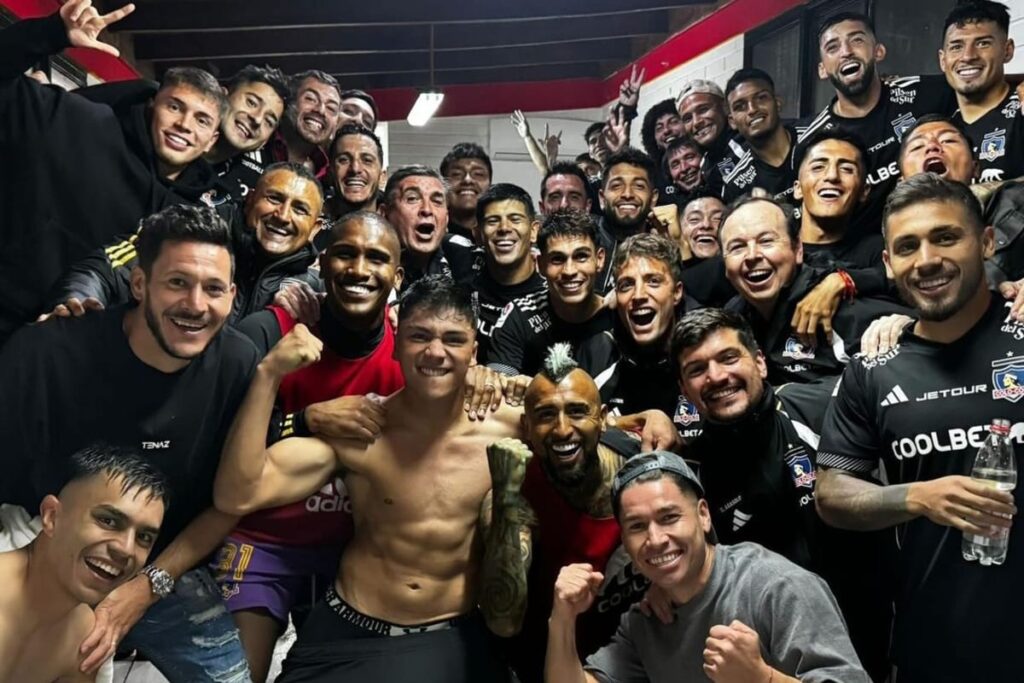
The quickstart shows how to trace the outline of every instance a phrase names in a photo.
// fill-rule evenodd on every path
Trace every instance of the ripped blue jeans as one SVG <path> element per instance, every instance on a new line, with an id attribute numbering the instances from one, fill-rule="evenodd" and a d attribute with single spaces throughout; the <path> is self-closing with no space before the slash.
<path id="1" fill-rule="evenodd" d="M 205 566 L 185 573 L 178 581 L 172 594 L 150 607 L 143 617 L 128 633 L 118 650 L 138 650 L 172 683 L 249 683 L 250 675 L 247 663 L 233 619 L 224 606 L 220 590 Z"/>

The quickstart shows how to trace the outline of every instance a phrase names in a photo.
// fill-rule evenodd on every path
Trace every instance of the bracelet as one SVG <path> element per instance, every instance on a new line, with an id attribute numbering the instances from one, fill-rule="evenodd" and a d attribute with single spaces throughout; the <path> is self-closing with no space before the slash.
<path id="1" fill-rule="evenodd" d="M 854 299 L 858 291 L 852 278 L 846 270 L 839 269 L 835 272 L 839 275 L 843 282 L 844 288 L 844 298 L 848 300 Z"/>

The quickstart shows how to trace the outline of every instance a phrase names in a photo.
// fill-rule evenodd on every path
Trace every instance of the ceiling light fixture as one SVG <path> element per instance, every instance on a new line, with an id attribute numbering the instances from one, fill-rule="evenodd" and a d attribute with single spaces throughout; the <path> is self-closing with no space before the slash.
<path id="1" fill-rule="evenodd" d="M 430 24 L 430 47 L 429 51 L 430 69 L 430 88 L 420 92 L 414 104 L 407 117 L 407 122 L 413 127 L 422 127 L 431 119 L 440 106 L 444 98 L 444 93 L 435 87 L 434 72 L 434 25 Z"/>
<path id="2" fill-rule="evenodd" d="M 440 106 L 444 98 L 444 94 L 440 91 L 431 90 L 420 92 L 418 97 L 408 115 L 407 121 L 411 126 L 420 127 L 424 126 L 431 118 Z"/>

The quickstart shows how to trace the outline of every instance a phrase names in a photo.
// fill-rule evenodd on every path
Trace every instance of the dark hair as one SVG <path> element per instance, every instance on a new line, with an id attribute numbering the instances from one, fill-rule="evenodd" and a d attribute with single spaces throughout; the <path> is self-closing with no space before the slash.
<path id="1" fill-rule="evenodd" d="M 233 245 L 230 230 L 227 224 L 213 208 L 204 206 L 182 205 L 172 205 L 142 220 L 136 243 L 136 248 L 139 266 L 147 276 L 151 274 L 152 266 L 159 256 L 165 242 L 190 242 L 210 244 L 225 248 L 231 257 L 231 276 L 233 280 L 235 262 Z"/>
<path id="2" fill-rule="evenodd" d="M 228 92 L 234 92 L 240 85 L 255 83 L 262 83 L 270 86 L 281 99 L 286 107 L 290 103 L 292 95 L 287 76 L 280 69 L 266 65 L 262 67 L 250 64 L 245 66 L 233 75 L 228 84 Z"/>
<path id="3" fill-rule="evenodd" d="M 772 92 L 775 93 L 775 83 L 771 76 L 763 70 L 755 67 L 748 67 L 737 70 L 729 79 L 726 84 L 725 93 L 726 97 L 741 84 L 752 81 L 762 81 L 768 84 Z"/>
<path id="4" fill-rule="evenodd" d="M 972 158 L 976 161 L 977 157 L 974 146 L 966 132 L 959 122 L 947 116 L 940 114 L 927 114 L 917 119 L 913 125 L 903 133 L 902 139 L 897 160 L 902 164 L 907 145 L 913 133 L 920 127 L 927 124 L 936 123 L 945 123 L 952 127 L 962 138 L 971 154 Z"/>
<path id="5" fill-rule="evenodd" d="M 400 168 L 389 175 L 388 179 L 383 192 L 384 198 L 383 203 L 388 206 L 393 206 L 397 200 L 397 196 L 399 184 L 406 178 L 419 176 L 437 179 L 446 190 L 447 188 L 447 182 L 441 174 L 436 170 L 423 165 L 407 165 Z"/>
<path id="6" fill-rule="evenodd" d="M 349 224 L 356 221 L 361 221 L 383 227 L 394 236 L 397 241 L 401 244 L 399 236 L 396 230 L 390 222 L 378 212 L 362 209 L 349 212 L 343 215 L 334 222 L 331 227 L 330 238 L 329 244 L 333 244 L 338 238 L 343 229 Z"/>
<path id="7" fill-rule="evenodd" d="M 261 179 L 276 171 L 287 171 L 292 173 L 305 180 L 314 184 L 323 202 L 324 194 L 323 188 L 320 182 L 307 166 L 301 163 L 295 162 L 282 161 L 271 164 L 265 168 L 260 176 Z"/>
<path id="8" fill-rule="evenodd" d="M 596 251 L 599 246 L 597 239 L 597 227 L 591 214 L 567 208 L 554 211 L 546 216 L 538 233 L 537 246 L 541 255 L 547 253 L 549 241 L 553 238 L 562 238 L 579 237 L 591 241 Z"/>
<path id="9" fill-rule="evenodd" d="M 724 250 L 723 235 L 726 221 L 738 210 L 744 206 L 757 202 L 764 202 L 775 206 L 783 215 L 786 221 L 787 234 L 790 240 L 791 245 L 795 248 L 799 243 L 800 221 L 797 219 L 795 209 L 789 204 L 773 197 L 754 196 L 750 194 L 744 194 L 725 207 L 721 219 L 720 218 L 718 237 L 720 245 Z"/>
<path id="10" fill-rule="evenodd" d="M 704 152 L 698 143 L 688 136 L 682 136 L 671 141 L 663 152 L 661 159 L 662 172 L 666 178 L 670 178 L 669 167 L 670 158 L 678 149 L 687 148 L 694 150 L 703 157 Z"/>
<path id="11" fill-rule="evenodd" d="M 424 277 L 411 284 L 401 296 L 398 315 L 400 325 L 420 309 L 438 314 L 445 311 L 453 311 L 460 316 L 464 317 L 475 332 L 478 319 L 476 296 L 470 288 L 454 282 L 445 275 L 434 275 Z"/>
<path id="12" fill-rule="evenodd" d="M 740 342 L 754 357 L 760 350 L 752 330 L 745 317 L 734 312 L 718 308 L 702 308 L 687 313 L 674 325 L 669 344 L 669 360 L 677 377 L 681 376 L 680 356 L 685 349 L 697 346 L 705 341 L 713 333 L 723 329 L 731 329 L 736 331 Z"/>
<path id="13" fill-rule="evenodd" d="M 794 167 L 798 173 L 801 166 L 812 148 L 823 142 L 830 140 L 837 140 L 851 145 L 858 151 L 861 174 L 865 182 L 869 170 L 868 165 L 869 155 L 867 147 L 862 138 L 857 134 L 841 126 L 828 129 L 820 129 L 811 134 L 807 139 L 800 143 L 796 155 Z"/>
<path id="14" fill-rule="evenodd" d="M 323 71 L 315 69 L 310 69 L 292 75 L 290 79 L 290 85 L 293 100 L 298 100 L 298 92 L 302 85 L 306 80 L 311 78 L 318 81 L 323 84 L 334 88 L 341 100 L 341 89 L 337 80 L 331 75 Z"/>
<path id="15" fill-rule="evenodd" d="M 375 144 L 378 154 L 378 159 L 383 165 L 384 155 L 382 143 L 378 136 L 371 130 L 359 124 L 353 123 L 347 123 L 340 127 L 332 141 L 329 149 L 331 162 L 337 155 L 337 144 L 340 139 L 346 136 L 353 135 L 358 135 L 366 137 L 372 140 Z"/>
<path id="16" fill-rule="evenodd" d="M 988 0 L 960 0 L 947 15 L 943 27 L 943 38 L 951 25 L 956 25 L 959 29 L 969 24 L 992 21 L 1005 33 L 1008 34 L 1010 16 L 1008 8 L 1005 4 Z"/>
<path id="17" fill-rule="evenodd" d="M 685 496 L 691 497 L 698 502 L 702 497 L 692 484 L 681 475 L 671 471 L 655 469 L 637 476 L 619 489 L 613 491 L 611 503 L 615 519 L 619 521 L 621 510 L 621 499 L 624 491 L 633 486 L 638 484 L 667 479 L 673 482 Z"/>
<path id="18" fill-rule="evenodd" d="M 679 117 L 674 98 L 668 98 L 653 105 L 645 114 L 641 128 L 641 138 L 644 149 L 652 159 L 660 159 L 663 151 L 658 148 L 655 136 L 655 130 L 658 120 L 664 116 L 671 115 Z"/>
<path id="19" fill-rule="evenodd" d="M 583 136 L 585 143 L 589 146 L 589 139 L 593 134 L 595 132 L 601 133 L 603 131 L 605 124 L 602 120 L 598 122 L 595 122 L 588 125 L 584 132 Z"/>
<path id="20" fill-rule="evenodd" d="M 838 13 L 825 18 L 819 25 L 817 33 L 817 42 L 820 46 L 821 39 L 824 33 L 832 27 L 845 21 L 852 21 L 860 23 L 866 27 L 873 38 L 876 36 L 875 28 L 873 20 L 867 15 L 859 12 L 848 11 Z"/>
<path id="21" fill-rule="evenodd" d="M 600 165 L 598 161 L 592 157 L 589 153 L 585 152 L 577 155 L 574 159 L 574 163 L 590 163 Z"/>
<path id="22" fill-rule="evenodd" d="M 375 100 L 370 94 L 363 90 L 359 89 L 347 89 L 340 92 L 340 96 L 341 100 L 352 99 L 359 99 L 365 102 L 370 106 L 374 119 L 374 124 L 378 123 L 379 111 Z"/>
<path id="23" fill-rule="evenodd" d="M 170 504 L 170 490 L 166 476 L 136 449 L 132 447 L 117 446 L 104 443 L 95 443 L 75 452 L 68 460 L 65 469 L 65 485 L 99 475 L 105 476 L 109 482 L 120 478 L 122 495 L 135 491 L 136 495 L 145 494 L 148 500 L 161 500 L 166 511 Z"/>
<path id="24" fill-rule="evenodd" d="M 160 90 L 180 86 L 186 86 L 195 90 L 204 96 L 216 102 L 220 120 L 227 116 L 229 109 L 229 104 L 223 88 L 214 76 L 205 70 L 194 67 L 172 67 L 165 72 L 160 84 Z"/>
<path id="25" fill-rule="evenodd" d="M 679 217 L 682 221 L 683 215 L 690 204 L 696 201 L 709 198 L 718 200 L 723 206 L 723 215 L 726 204 L 719 195 L 709 188 L 705 186 L 699 186 L 686 198 L 686 202 L 679 207 Z"/>
<path id="26" fill-rule="evenodd" d="M 549 179 L 556 175 L 576 176 L 581 182 L 583 189 L 585 195 L 589 196 L 589 180 L 576 163 L 564 161 L 560 161 L 551 166 L 541 181 L 540 192 L 541 202 L 545 199 L 547 195 L 546 184 Z M 589 155 L 581 155 L 589 159 Z"/>
<path id="27" fill-rule="evenodd" d="M 888 239 L 888 226 L 891 215 L 913 206 L 933 202 L 947 202 L 961 205 L 976 230 L 981 233 L 986 224 L 979 201 L 967 186 L 959 182 L 946 180 L 933 173 L 920 173 L 897 184 L 886 200 L 882 219 L 884 236 Z"/>
<path id="28" fill-rule="evenodd" d="M 640 150 L 632 147 L 628 146 L 609 156 L 602 170 L 603 181 L 602 182 L 603 186 L 607 185 L 610 169 L 619 164 L 626 164 L 640 168 L 644 170 L 648 177 L 648 179 L 653 189 L 656 176 L 656 165 L 652 158 Z"/>
<path id="29" fill-rule="evenodd" d="M 679 245 L 673 240 L 661 235 L 653 233 L 639 233 L 626 238 L 615 250 L 612 272 L 617 279 L 619 272 L 630 259 L 636 257 L 660 261 L 667 267 L 675 283 L 682 283 L 682 259 Z"/>
<path id="30" fill-rule="evenodd" d="M 509 183 L 499 183 L 490 186 L 478 199 L 476 213 L 478 225 L 482 226 L 486 209 L 490 204 L 501 201 L 511 200 L 520 202 L 525 207 L 527 218 L 532 222 L 536 215 L 532 199 L 526 190 L 516 185 Z"/>
<path id="31" fill-rule="evenodd" d="M 478 144 L 470 142 L 462 142 L 456 144 L 445 156 L 442 160 L 439 168 L 441 175 L 447 177 L 449 168 L 451 164 L 458 160 L 465 159 L 476 159 L 482 161 L 487 168 L 489 177 L 493 179 L 493 172 L 491 160 L 485 150 Z"/>

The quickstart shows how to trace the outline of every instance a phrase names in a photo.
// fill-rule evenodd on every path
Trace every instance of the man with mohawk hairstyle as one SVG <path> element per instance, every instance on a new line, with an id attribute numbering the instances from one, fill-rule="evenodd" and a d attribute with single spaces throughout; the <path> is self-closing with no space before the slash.
<path id="1" fill-rule="evenodd" d="M 506 595 L 507 612 L 522 622 L 522 628 L 510 645 L 512 663 L 522 683 L 543 681 L 543 653 L 547 640 L 547 619 L 551 611 L 552 587 L 562 565 L 586 562 L 610 577 L 598 599 L 602 609 L 593 610 L 580 622 L 578 646 L 582 657 L 594 651 L 611 636 L 622 612 L 642 596 L 646 584 L 619 561 L 620 533 L 610 505 L 610 482 L 627 459 L 640 451 L 640 443 L 616 428 L 606 428 L 606 410 L 602 405 L 597 384 L 578 365 L 567 342 L 550 346 L 539 374 L 529 384 L 524 398 L 523 433 L 535 458 L 494 457 L 502 450 L 522 452 L 522 443 L 505 439 L 488 448 L 492 463 L 522 463 L 520 476 L 503 478 L 514 489 L 494 490 L 492 520 L 483 566 L 501 570 L 484 572 L 484 591 Z M 606 571 L 611 563 L 620 569 Z"/>

